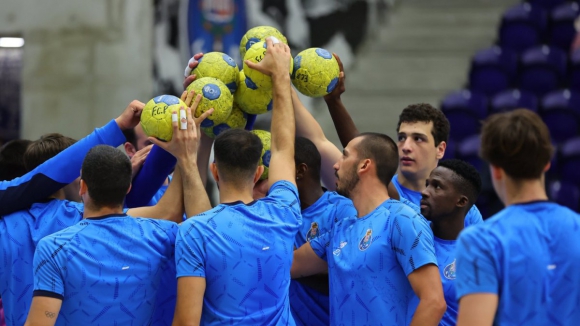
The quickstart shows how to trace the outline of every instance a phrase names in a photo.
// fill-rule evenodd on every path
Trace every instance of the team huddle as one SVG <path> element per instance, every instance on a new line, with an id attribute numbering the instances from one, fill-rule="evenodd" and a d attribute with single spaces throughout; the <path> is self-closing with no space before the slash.
<path id="1" fill-rule="evenodd" d="M 339 97 L 345 91 L 343 67 L 336 87 L 324 97 L 344 148 L 342 152 L 326 138 L 320 126 L 300 101 L 288 75 L 291 56 L 288 45 L 267 39 L 267 50 L 261 61 L 246 63 L 272 80 L 271 134 L 265 138 L 245 129 L 228 129 L 213 139 L 200 132 L 204 122 L 213 112 L 212 108 L 195 117 L 202 95 L 187 89 L 180 98 L 184 105 L 172 111 L 172 139 L 165 141 L 145 136 L 139 122 L 145 104 L 134 100 L 118 117 L 79 141 L 51 133 L 27 145 L 23 158 L 26 174 L 0 183 L 0 291 L 7 325 L 484 325 L 576 325 L 580 323 L 580 267 L 579 214 L 546 200 L 543 175 L 550 165 L 552 146 L 547 128 L 535 113 L 523 109 L 492 116 L 483 123 L 481 157 L 489 162 L 493 186 L 506 208 L 485 222 L 475 205 L 483 184 L 477 170 L 463 160 L 443 160 L 450 127 L 443 113 L 427 104 L 408 105 L 400 114 L 396 141 L 381 133 L 359 132 Z M 205 188 L 209 171 L 219 187 L 219 204 L 213 208 Z M 191 70 L 198 64 L 201 54 L 188 63 Z M 184 86 L 189 86 L 196 77 L 187 77 Z M 114 147 L 124 145 L 126 153 Z"/>

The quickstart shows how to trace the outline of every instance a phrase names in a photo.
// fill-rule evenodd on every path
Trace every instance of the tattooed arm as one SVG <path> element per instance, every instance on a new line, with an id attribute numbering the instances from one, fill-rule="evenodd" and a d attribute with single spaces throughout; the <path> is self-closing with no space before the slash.
<path id="1" fill-rule="evenodd" d="M 51 326 L 55 325 L 62 303 L 62 299 L 58 298 L 51 297 L 45 296 L 35 296 L 32 301 L 31 307 L 26 321 L 25 326 Z"/>

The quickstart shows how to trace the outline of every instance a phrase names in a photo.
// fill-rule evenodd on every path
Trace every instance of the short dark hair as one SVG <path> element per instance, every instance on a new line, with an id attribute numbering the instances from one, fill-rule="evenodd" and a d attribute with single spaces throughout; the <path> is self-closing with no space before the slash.
<path id="1" fill-rule="evenodd" d="M 27 172 L 24 162 L 24 155 L 31 141 L 29 140 L 11 140 L 0 147 L 0 180 L 11 180 L 15 178 L 20 177 Z"/>
<path id="2" fill-rule="evenodd" d="M 90 149 L 83 162 L 81 172 L 81 178 L 86 184 L 88 189 L 88 193 L 93 203 L 97 208 L 106 207 L 115 207 L 122 206 L 126 195 L 131 183 L 132 175 L 132 166 L 128 157 L 121 151 L 113 147 L 106 145 L 99 145 Z"/>
<path id="3" fill-rule="evenodd" d="M 312 178 L 320 180 L 321 156 L 317 148 L 313 142 L 306 138 L 302 137 L 296 137 L 295 142 L 295 164 L 298 165 L 303 163 L 307 165 L 309 169 L 308 170 Z"/>
<path id="4" fill-rule="evenodd" d="M 470 203 L 469 207 L 471 207 L 477 200 L 482 188 L 480 175 L 476 168 L 470 164 L 464 161 L 456 159 L 447 159 L 439 162 L 439 167 L 443 167 L 453 171 L 456 176 L 453 181 L 459 191 L 463 194 L 468 197 Z"/>
<path id="5" fill-rule="evenodd" d="M 234 183 L 244 182 L 248 179 L 252 178 L 257 168 L 262 152 L 262 143 L 259 137 L 249 131 L 238 129 L 230 129 L 216 136 L 214 147 L 214 155 L 216 164 L 219 169 L 221 177 L 227 182 L 236 182 Z"/>
<path id="6" fill-rule="evenodd" d="M 402 123 L 407 123 L 424 122 L 426 123 L 433 122 L 432 133 L 436 147 L 443 141 L 447 142 L 449 137 L 450 127 L 449 121 L 441 110 L 435 108 L 429 104 L 423 103 L 418 104 L 413 104 L 406 107 L 400 114 L 397 129 L 398 133 Z"/>
<path id="7" fill-rule="evenodd" d="M 492 115 L 485 120 L 482 129 L 481 139 L 480 156 L 494 166 L 502 168 L 512 179 L 533 179 L 540 178 L 546 166 L 551 160 L 553 153 L 553 149 L 548 128 L 539 116 L 531 110 L 523 109 L 516 110 Z"/>
<path id="8" fill-rule="evenodd" d="M 357 137 L 362 137 L 360 144 L 356 148 L 359 159 L 366 159 L 368 158 L 374 161 L 376 165 L 377 176 L 386 187 L 390 183 L 398 168 L 399 161 L 397 144 L 387 135 L 373 132 L 360 133 Z"/>
<path id="9" fill-rule="evenodd" d="M 137 141 L 136 134 L 134 128 L 131 128 L 127 129 L 121 130 L 126 139 L 126 142 L 128 142 L 132 144 L 136 149 L 137 147 Z"/>
<path id="10" fill-rule="evenodd" d="M 58 133 L 50 133 L 42 136 L 37 140 L 32 142 L 28 147 L 24 155 L 24 162 L 26 170 L 30 171 L 51 158 L 55 156 L 76 142 L 76 140 Z"/>

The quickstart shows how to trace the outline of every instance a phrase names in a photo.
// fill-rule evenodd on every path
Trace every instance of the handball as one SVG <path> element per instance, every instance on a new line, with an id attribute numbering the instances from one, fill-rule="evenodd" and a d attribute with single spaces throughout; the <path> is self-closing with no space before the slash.
<path id="1" fill-rule="evenodd" d="M 232 112 L 233 96 L 230 91 L 224 83 L 216 78 L 208 77 L 205 77 L 194 80 L 187 88 L 187 92 L 194 90 L 196 94 L 201 94 L 202 98 L 194 114 L 196 118 L 211 108 L 215 109 L 208 117 L 201 123 L 201 127 L 208 128 L 226 122 Z"/>
<path id="2" fill-rule="evenodd" d="M 198 64 L 196 68 L 192 70 L 191 75 L 195 74 L 197 78 L 210 77 L 216 78 L 223 82 L 230 90 L 233 95 L 238 85 L 238 79 L 239 69 L 235 61 L 227 54 L 219 52 L 210 52 L 205 54 L 198 60 Z"/>
<path id="3" fill-rule="evenodd" d="M 143 130 L 147 136 L 157 138 L 164 141 L 171 141 L 173 132 L 172 121 L 172 111 L 179 112 L 180 107 L 187 108 L 187 105 L 177 97 L 170 95 L 162 95 L 154 98 L 147 102 L 141 114 L 140 121 Z"/>
<path id="4" fill-rule="evenodd" d="M 272 89 L 272 82 L 271 77 L 249 67 L 245 62 L 246 59 L 252 62 L 257 63 L 263 59 L 267 49 L 267 43 L 264 41 L 260 41 L 251 46 L 247 51 L 244 57 L 243 71 L 247 79 L 250 81 L 245 82 L 256 86 L 257 88 L 268 91 Z M 294 59 L 290 58 L 290 64 L 289 73 L 291 74 L 293 71 L 293 60 Z"/>
<path id="5" fill-rule="evenodd" d="M 271 111 L 272 107 L 272 92 L 259 89 L 252 83 L 248 84 L 246 81 L 250 82 L 245 76 L 243 71 L 240 71 L 239 76 L 239 86 L 234 96 L 234 102 L 237 103 L 241 110 L 249 114 L 262 114 Z"/>
<path id="6" fill-rule="evenodd" d="M 255 43 L 265 41 L 266 37 L 271 36 L 275 37 L 283 43 L 288 44 L 286 37 L 279 31 L 275 28 L 270 26 L 257 26 L 247 31 L 246 33 L 242 38 L 240 44 L 240 50 L 241 58 L 244 58 L 247 50 Z"/>
<path id="7" fill-rule="evenodd" d="M 332 92 L 338 83 L 340 71 L 338 63 L 336 59 L 329 51 L 319 48 L 310 48 L 299 53 L 294 60 L 294 69 L 292 75 L 292 84 L 303 94 L 310 97 L 322 97 Z"/>
<path id="8" fill-rule="evenodd" d="M 216 125 L 212 127 L 204 128 L 202 127 L 201 129 L 205 134 L 211 138 L 215 138 L 221 133 L 229 129 L 244 129 L 246 125 L 247 121 L 247 114 L 238 107 L 236 103 L 234 103 L 231 114 L 227 120 L 223 123 Z"/>
<path id="9" fill-rule="evenodd" d="M 262 152 L 260 159 L 259 164 L 264 166 L 264 170 L 259 180 L 263 180 L 268 178 L 270 160 L 271 156 L 271 151 L 270 153 L 271 145 L 271 136 L 270 132 L 262 130 L 252 130 L 251 132 L 259 137 L 263 145 Z"/>

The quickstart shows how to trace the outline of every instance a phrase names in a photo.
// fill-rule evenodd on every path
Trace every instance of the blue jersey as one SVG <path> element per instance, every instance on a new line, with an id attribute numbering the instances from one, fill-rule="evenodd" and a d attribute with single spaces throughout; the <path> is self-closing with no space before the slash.
<path id="1" fill-rule="evenodd" d="M 407 277 L 410 273 L 427 264 L 436 264 L 432 233 L 425 219 L 400 201 L 390 199 L 370 213 L 357 219 L 343 219 L 336 224 L 332 231 L 310 241 L 311 246 L 317 255 L 328 263 L 330 282 L 331 316 L 331 325 L 403 325 L 407 323 L 410 300 L 415 295 Z M 386 209 L 390 206 L 392 210 Z"/>
<path id="2" fill-rule="evenodd" d="M 456 290 L 458 299 L 466 295 L 478 293 L 487 293 L 498 294 L 499 300 L 494 325 L 578 325 L 580 321 L 580 253 L 580 215 L 562 206 L 547 201 L 538 201 L 522 204 L 510 205 L 480 225 L 464 230 L 459 236 L 457 248 L 457 269 Z"/>
<path id="3" fill-rule="evenodd" d="M 157 301 L 157 293 L 160 289 L 161 278 L 170 278 L 168 264 L 174 264 L 174 248 L 177 225 L 172 222 L 130 217 L 123 214 L 86 219 L 68 228 L 46 237 L 39 242 L 34 258 L 34 296 L 47 296 L 64 300 L 55 325 L 149 325 L 153 323 L 153 313 L 156 307 L 163 303 Z"/>
<path id="4" fill-rule="evenodd" d="M 415 204 L 417 207 L 420 205 L 420 201 L 422 197 L 421 192 L 411 190 L 401 185 L 398 181 L 398 175 L 396 174 L 391 181 L 397 190 L 399 194 L 400 198 L 404 198 Z M 464 227 L 481 223 L 483 222 L 482 216 L 476 205 L 473 205 L 466 216 L 464 223 Z"/>
<path id="5" fill-rule="evenodd" d="M 79 175 L 82 163 L 87 152 L 94 146 L 103 144 L 115 147 L 120 145 L 126 140 L 114 119 L 105 126 L 97 129 L 87 136 L 23 176 L 9 181 L 0 181 L 0 216 L 12 213 L 19 210 L 24 209 L 36 202 L 43 200 L 57 191 L 75 180 Z"/>
<path id="6" fill-rule="evenodd" d="M 39 241 L 46 236 L 54 233 L 77 223 L 82 219 L 83 205 L 79 203 L 53 199 L 48 202 L 34 204 L 30 208 L 7 215 L 0 218 L 0 294 L 3 300 L 6 322 L 8 326 L 23 325 L 26 320 L 32 299 L 33 289 L 33 262 L 34 252 Z"/>
<path id="7" fill-rule="evenodd" d="M 315 203 L 302 211 L 302 215 L 303 223 L 295 238 L 295 247 L 298 248 L 307 242 L 325 233 L 329 232 L 337 221 L 350 217 L 356 217 L 357 212 L 353 205 L 351 200 L 339 195 L 335 192 L 326 191 Z M 296 280 L 292 280 L 290 286 L 290 306 L 292 314 L 297 325 L 312 326 L 329 324 L 329 299 L 328 295 L 303 284 Z M 326 278 L 326 288 L 328 288 L 328 279 Z"/>
<path id="8" fill-rule="evenodd" d="M 290 182 L 280 181 L 271 186 L 268 196 L 248 204 L 237 202 L 219 205 L 208 211 L 188 219 L 180 225 L 176 243 L 176 253 L 177 277 L 204 277 L 206 284 L 201 321 L 201 325 L 223 325 L 227 324 L 244 325 L 294 325 L 289 306 L 288 290 L 290 281 L 290 269 L 293 257 L 293 249 L 294 239 L 302 221 L 297 190 Z"/>
<path id="9" fill-rule="evenodd" d="M 457 240 L 445 240 L 434 237 L 434 245 L 442 283 L 447 309 L 442 318 L 439 324 L 441 326 L 452 326 L 456 325 L 458 309 L 458 301 L 456 295 L 455 285 L 456 273 L 456 257 L 455 253 Z"/>

